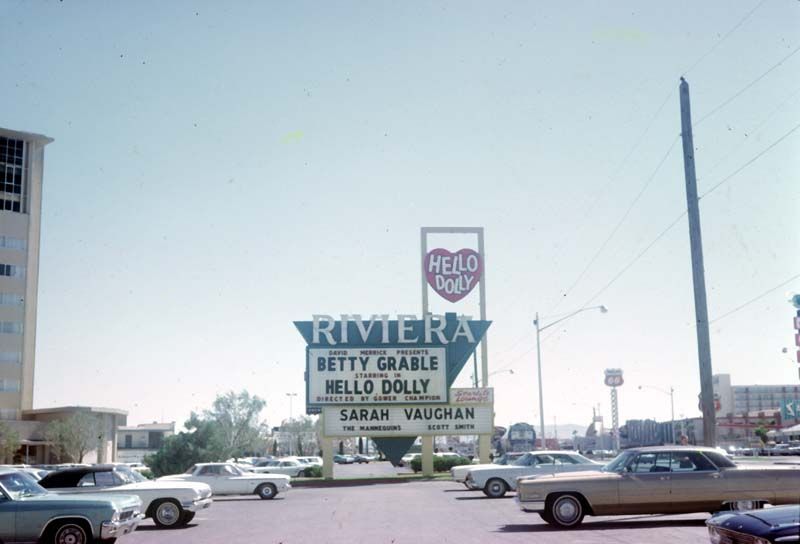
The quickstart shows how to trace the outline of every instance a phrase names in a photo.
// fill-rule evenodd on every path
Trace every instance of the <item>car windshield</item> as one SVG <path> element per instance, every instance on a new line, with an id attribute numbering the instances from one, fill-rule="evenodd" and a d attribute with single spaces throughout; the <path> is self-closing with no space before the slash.
<path id="1" fill-rule="evenodd" d="M 511 465 L 518 466 L 529 466 L 537 464 L 536 456 L 530 453 L 526 453 L 511 463 Z"/>
<path id="2" fill-rule="evenodd" d="M 193 465 L 185 471 L 184 474 L 193 474 L 197 468 L 197 466 L 195 465 Z"/>
<path id="3" fill-rule="evenodd" d="M 141 482 L 148 480 L 143 476 L 137 472 L 132 470 L 127 467 L 117 467 L 115 470 L 115 475 L 121 480 L 123 484 L 127 484 Z"/>
<path id="4" fill-rule="evenodd" d="M 38 484 L 33 477 L 28 474 L 21 472 L 12 472 L 14 473 L 0 474 L 0 484 L 13 499 L 18 499 L 24 497 L 42 495 L 47 494 L 47 491 Z"/>
<path id="5" fill-rule="evenodd" d="M 623 452 L 610 462 L 600 469 L 604 472 L 618 472 L 622 470 L 628 464 L 630 460 L 635 454 L 632 452 Z"/>

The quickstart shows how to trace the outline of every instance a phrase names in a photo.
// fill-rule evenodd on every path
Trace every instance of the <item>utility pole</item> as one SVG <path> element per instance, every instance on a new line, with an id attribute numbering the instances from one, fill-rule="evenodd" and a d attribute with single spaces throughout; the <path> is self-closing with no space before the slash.
<path id="1" fill-rule="evenodd" d="M 539 393 L 539 408 L 540 420 L 541 442 L 541 449 L 546 449 L 545 436 L 545 423 L 543 407 L 543 395 L 542 374 L 541 361 L 540 338 L 540 333 L 541 329 L 538 311 L 536 314 L 534 323 L 536 327 L 537 359 Z M 535 440 L 534 442 L 534 448 L 535 446 Z"/>
<path id="2" fill-rule="evenodd" d="M 716 413 L 713 396 L 712 370 L 706 293 L 702 244 L 695 166 L 690 104 L 689 86 L 685 79 L 681 77 L 680 90 L 681 132 L 684 156 L 684 166 L 690 239 L 698 351 L 701 392 L 701 404 L 703 416 L 703 438 L 705 446 L 716 446 Z"/>

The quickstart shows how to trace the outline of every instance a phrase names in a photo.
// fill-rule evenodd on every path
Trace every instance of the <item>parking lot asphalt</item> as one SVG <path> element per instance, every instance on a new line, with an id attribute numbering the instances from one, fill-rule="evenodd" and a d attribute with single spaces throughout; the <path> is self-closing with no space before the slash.
<path id="1" fill-rule="evenodd" d="M 439 480 L 336 488 L 305 488 L 293 489 L 268 502 L 251 496 L 217 498 L 211 508 L 199 513 L 189 527 L 173 530 L 160 530 L 147 519 L 135 533 L 119 541 L 126 544 L 163 543 L 177 544 L 230 543 L 260 543 L 403 544 L 442 543 L 475 544 L 488 542 L 569 544 L 667 542 L 708 543 L 704 522 L 709 515 L 597 517 L 587 517 L 580 529 L 567 531 L 551 528 L 535 514 L 524 513 L 517 507 L 512 494 L 503 499 L 489 499 L 479 492 L 472 492 L 453 482 Z"/>

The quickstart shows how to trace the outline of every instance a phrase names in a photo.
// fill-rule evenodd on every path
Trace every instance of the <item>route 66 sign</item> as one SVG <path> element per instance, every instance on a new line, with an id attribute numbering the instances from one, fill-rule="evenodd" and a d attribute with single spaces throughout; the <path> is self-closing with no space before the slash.
<path id="1" fill-rule="evenodd" d="M 605 385 L 612 387 L 617 387 L 623 385 L 624 382 L 622 369 L 605 369 Z"/>

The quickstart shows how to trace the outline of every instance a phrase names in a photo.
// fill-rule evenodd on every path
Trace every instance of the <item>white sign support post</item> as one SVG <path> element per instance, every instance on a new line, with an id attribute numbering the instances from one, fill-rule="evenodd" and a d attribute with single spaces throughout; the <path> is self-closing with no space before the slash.
<path id="1" fill-rule="evenodd" d="M 483 267 L 481 276 L 479 280 L 479 305 L 480 317 L 481 321 L 486 321 L 486 275 L 483 227 L 421 227 L 421 260 L 420 265 L 422 297 L 422 318 L 429 314 L 428 287 L 427 279 L 424 267 L 428 248 L 427 239 L 429 234 L 473 234 L 477 236 L 479 257 Z M 422 462 L 423 474 L 433 476 L 433 436 L 422 436 Z M 484 335 L 481 341 L 481 382 L 480 387 L 489 388 L 488 353 L 487 335 Z M 491 450 L 491 434 L 480 434 L 479 439 L 479 454 L 481 463 L 489 463 Z"/>

